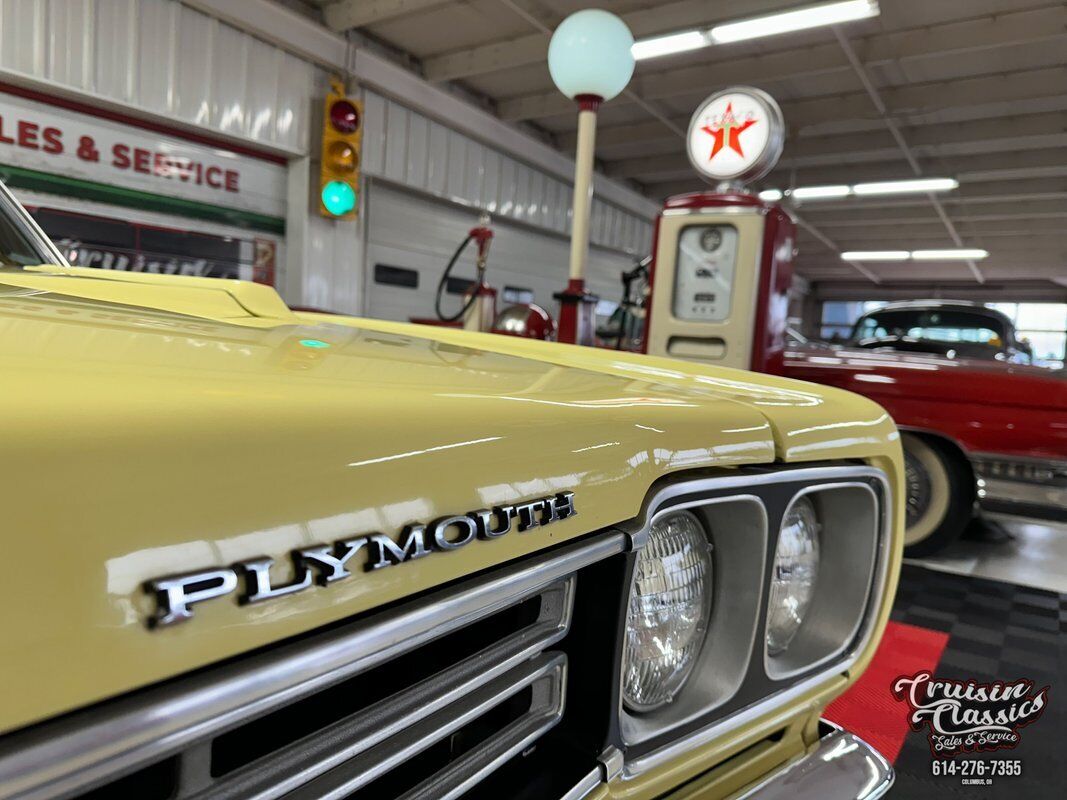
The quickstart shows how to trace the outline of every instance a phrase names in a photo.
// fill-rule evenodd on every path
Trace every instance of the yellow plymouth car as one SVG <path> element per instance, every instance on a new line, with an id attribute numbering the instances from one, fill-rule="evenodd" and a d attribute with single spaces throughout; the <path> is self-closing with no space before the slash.
<path id="1" fill-rule="evenodd" d="M 5 567 L 0 589 L 0 798 L 171 798 L 702 798 L 707 797 L 874 798 L 889 790 L 892 768 L 860 739 L 820 721 L 820 714 L 868 665 L 888 616 L 901 558 L 903 475 L 899 433 L 880 406 L 847 392 L 785 379 L 635 355 L 453 330 L 291 311 L 268 287 L 240 282 L 70 268 L 5 189 L 0 195 L 0 458 Z"/>

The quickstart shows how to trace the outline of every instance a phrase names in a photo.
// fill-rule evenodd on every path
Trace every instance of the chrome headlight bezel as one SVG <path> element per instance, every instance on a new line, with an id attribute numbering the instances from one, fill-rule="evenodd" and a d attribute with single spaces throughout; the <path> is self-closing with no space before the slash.
<path id="1" fill-rule="evenodd" d="M 813 503 L 819 520 L 819 575 L 803 621 L 786 649 L 773 654 L 767 643 L 769 615 L 762 632 L 765 674 L 773 681 L 786 681 L 824 665 L 845 654 L 860 631 L 871 596 L 879 563 L 884 570 L 886 532 L 878 520 L 888 512 L 869 483 L 836 481 L 814 484 L 800 489 L 789 502 L 781 517 L 783 522 L 795 503 L 805 499 Z M 875 531 L 874 537 L 854 535 L 855 530 Z M 777 550 L 777 536 L 773 544 Z"/>
<path id="2" fill-rule="evenodd" d="M 756 597 L 762 598 L 767 522 L 766 509 L 757 497 L 744 494 L 732 494 L 693 501 L 663 502 L 638 536 L 638 553 L 645 545 L 652 525 L 663 517 L 679 511 L 688 511 L 699 519 L 713 548 L 714 573 L 709 622 L 704 634 L 704 643 L 687 680 L 670 703 L 651 710 L 635 710 L 628 707 L 622 696 L 625 668 L 621 652 L 619 660 L 619 712 L 623 739 L 628 744 L 634 744 L 689 723 L 723 703 L 736 692 L 748 670 L 758 630 L 762 601 L 750 603 L 753 584 L 760 587 Z M 746 647 L 714 649 L 706 645 L 716 637 L 745 641 Z M 731 570 L 723 569 L 723 559 L 731 561 Z M 629 606 L 629 592 L 624 602 Z"/>
<path id="3" fill-rule="evenodd" d="M 621 527 L 629 533 L 634 553 L 646 543 L 651 523 L 661 515 L 685 507 L 703 519 L 715 548 L 714 606 L 700 659 L 674 702 L 651 712 L 637 713 L 625 707 L 622 697 L 622 628 L 620 624 L 615 697 L 620 742 L 625 754 L 625 774 L 634 776 L 687 749 L 711 740 L 725 731 L 821 685 L 855 661 L 869 641 L 883 598 L 893 532 L 891 483 L 883 470 L 867 465 L 835 464 L 764 470 L 745 470 L 663 485 L 649 497 L 644 518 Z M 770 568 L 779 528 L 787 509 L 796 497 L 825 490 L 832 506 L 865 507 L 855 530 L 869 526 L 868 534 L 850 537 L 868 548 L 871 569 L 863 598 L 849 608 L 854 625 L 841 625 L 842 636 L 832 641 L 823 638 L 821 649 L 802 648 L 805 662 L 769 657 L 765 644 Z M 832 548 L 841 542 L 840 513 L 834 512 Z M 620 602 L 629 604 L 628 579 Z M 626 606 L 620 609 L 620 623 L 625 619 Z M 729 608 L 740 596 L 744 601 Z"/>

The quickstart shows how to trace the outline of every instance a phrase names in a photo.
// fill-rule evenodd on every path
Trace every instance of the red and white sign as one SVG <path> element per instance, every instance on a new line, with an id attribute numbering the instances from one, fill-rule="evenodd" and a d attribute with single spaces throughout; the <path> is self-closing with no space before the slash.
<path id="1" fill-rule="evenodd" d="M 167 196 L 281 217 L 285 215 L 286 167 L 281 164 L 236 153 L 9 94 L 0 94 L 0 163 Z"/>
<path id="2" fill-rule="evenodd" d="M 745 87 L 732 89 L 716 93 L 707 98 L 694 114 L 688 131 L 687 148 L 690 160 L 696 169 L 707 177 L 717 181 L 741 181 L 754 180 L 769 171 L 780 156 L 784 133 L 781 113 L 776 103 L 762 91 Z"/>

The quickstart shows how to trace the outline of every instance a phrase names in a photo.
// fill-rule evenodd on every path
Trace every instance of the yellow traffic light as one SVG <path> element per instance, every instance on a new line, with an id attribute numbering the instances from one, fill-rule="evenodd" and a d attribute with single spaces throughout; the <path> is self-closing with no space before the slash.
<path id="1" fill-rule="evenodd" d="M 363 107 L 359 100 L 345 96 L 341 84 L 334 83 L 331 91 L 327 96 L 324 104 L 319 193 L 319 210 L 322 215 L 334 219 L 354 218 L 358 213 L 359 199 L 360 158 L 362 135 Z"/>

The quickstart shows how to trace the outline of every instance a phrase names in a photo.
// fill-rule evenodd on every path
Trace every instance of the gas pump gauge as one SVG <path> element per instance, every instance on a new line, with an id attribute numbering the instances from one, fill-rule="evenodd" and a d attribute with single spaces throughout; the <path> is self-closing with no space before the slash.
<path id="1" fill-rule="evenodd" d="M 738 231 L 733 225 L 723 224 L 689 226 L 683 229 L 679 237 L 672 313 L 678 319 L 704 321 L 721 321 L 729 317 L 737 260 Z"/>

